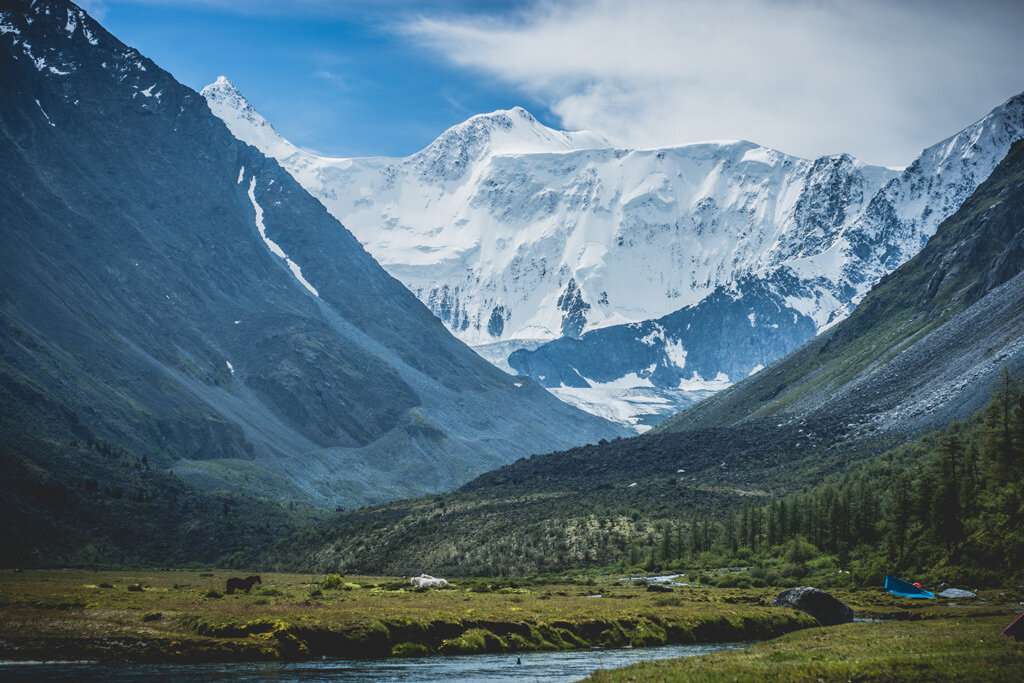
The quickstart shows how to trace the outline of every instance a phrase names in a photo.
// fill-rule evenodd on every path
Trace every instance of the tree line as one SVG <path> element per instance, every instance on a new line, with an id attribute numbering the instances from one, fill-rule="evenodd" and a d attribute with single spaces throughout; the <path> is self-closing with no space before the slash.
<path id="1" fill-rule="evenodd" d="M 693 513 L 686 519 L 663 521 L 658 537 L 647 544 L 634 544 L 623 557 L 622 565 L 643 564 L 647 569 L 743 564 L 784 566 L 790 560 L 789 572 L 800 576 L 808 565 L 831 569 L 837 574 L 852 571 L 851 580 L 871 583 L 885 571 L 922 575 L 962 576 L 986 583 L 1024 577 L 1024 402 L 1021 383 L 1004 367 L 993 389 L 990 401 L 977 415 L 854 466 L 798 493 L 770 500 L 767 504 L 753 498 L 717 517 Z"/>

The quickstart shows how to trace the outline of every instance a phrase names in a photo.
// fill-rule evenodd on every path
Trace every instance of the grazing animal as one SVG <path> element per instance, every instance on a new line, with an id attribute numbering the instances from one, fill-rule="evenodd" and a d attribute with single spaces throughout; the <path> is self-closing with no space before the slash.
<path id="1" fill-rule="evenodd" d="M 248 594 L 255 583 L 262 583 L 260 576 L 250 576 L 244 579 L 236 577 L 228 578 L 226 584 L 226 594 L 233 594 L 236 589 L 241 590 Z"/>
<path id="2" fill-rule="evenodd" d="M 411 577 L 410 582 L 414 587 L 421 587 L 425 588 L 434 587 L 444 587 L 448 585 L 447 580 L 440 578 L 436 578 L 426 574 L 422 574 L 420 577 Z"/>

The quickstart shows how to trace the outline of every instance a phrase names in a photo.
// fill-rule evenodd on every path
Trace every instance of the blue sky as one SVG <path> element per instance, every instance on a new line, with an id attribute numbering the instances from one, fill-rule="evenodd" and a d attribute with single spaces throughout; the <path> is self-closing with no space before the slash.
<path id="1" fill-rule="evenodd" d="M 344 2 L 328 3 L 196 2 L 105 1 L 83 4 L 118 38 L 143 52 L 183 83 L 197 90 L 225 74 L 283 135 L 299 146 L 332 156 L 408 155 L 429 144 L 441 131 L 477 113 L 519 105 L 529 107 L 537 117 L 556 126 L 559 122 L 536 100 L 478 71 L 455 66 L 434 50 L 409 38 L 397 28 L 425 12 L 450 15 L 450 2 Z M 459 15 L 485 12 L 490 16 L 506 9 L 506 3 L 458 3 Z"/>
<path id="2" fill-rule="evenodd" d="M 521 105 L 552 127 L 594 130 L 625 146 L 662 146 L 711 139 L 747 139 L 804 157 L 848 152 L 869 163 L 903 166 L 923 148 L 951 135 L 1024 88 L 1024 3 L 998 0 L 902 0 L 558 0 L 85 0 L 81 4 L 123 41 L 137 48 L 194 89 L 226 75 L 286 138 L 305 148 L 333 156 L 408 155 L 425 146 L 444 129 L 477 113 Z"/>

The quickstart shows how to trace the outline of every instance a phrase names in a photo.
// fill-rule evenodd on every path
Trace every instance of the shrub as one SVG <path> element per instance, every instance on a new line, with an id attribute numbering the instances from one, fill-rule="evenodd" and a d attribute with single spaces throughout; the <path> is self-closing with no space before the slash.
<path id="1" fill-rule="evenodd" d="M 344 580 L 339 574 L 328 574 L 320 581 L 320 587 L 324 589 L 341 589 L 346 585 Z"/>
<path id="2" fill-rule="evenodd" d="M 217 599 L 223 597 L 223 594 L 219 591 L 215 589 L 212 589 L 203 595 L 203 597 Z"/>
<path id="3" fill-rule="evenodd" d="M 786 562 L 795 564 L 807 562 L 819 556 L 820 552 L 817 547 L 801 536 L 791 539 L 785 544 L 784 549 L 783 556 Z"/>
<path id="4" fill-rule="evenodd" d="M 789 578 L 803 578 L 807 573 L 806 568 L 800 564 L 794 563 L 789 563 L 780 566 L 779 571 L 782 577 Z"/>
<path id="5" fill-rule="evenodd" d="M 430 655 L 429 649 L 423 644 L 411 642 L 403 642 L 393 646 L 391 654 L 395 657 L 420 657 Z"/>

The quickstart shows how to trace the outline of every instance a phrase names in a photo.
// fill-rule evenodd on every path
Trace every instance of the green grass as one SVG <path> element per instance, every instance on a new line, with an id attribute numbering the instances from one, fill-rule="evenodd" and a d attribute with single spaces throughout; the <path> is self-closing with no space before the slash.
<path id="1" fill-rule="evenodd" d="M 674 588 L 671 593 L 649 592 L 641 585 L 621 585 L 617 576 L 604 575 L 580 580 L 454 579 L 449 589 L 419 591 L 396 577 L 347 576 L 326 583 L 320 575 L 262 574 L 263 584 L 250 594 L 223 595 L 227 571 L 38 571 L 0 574 L 0 659 L 179 661 L 183 662 L 299 659 L 322 656 L 394 657 L 758 640 L 764 641 L 747 649 L 682 660 L 656 662 L 594 675 L 594 681 L 717 680 L 890 680 L 925 679 L 1012 680 L 1024 664 L 1020 646 L 999 633 L 1021 608 L 1015 591 L 985 590 L 981 599 L 952 602 L 900 599 L 876 589 L 837 589 L 831 592 L 861 615 L 891 620 L 823 628 L 802 612 L 767 606 L 779 589 Z"/>
<path id="2" fill-rule="evenodd" d="M 1002 635 L 1001 630 L 1013 618 L 1007 614 L 996 616 L 973 616 L 963 613 L 934 619 L 848 624 L 793 633 L 738 651 L 721 652 L 694 658 L 645 662 L 615 671 L 598 672 L 588 680 L 596 683 L 658 681 L 809 681 L 922 680 L 1019 681 L 1024 670 L 1022 645 Z"/>
<path id="3" fill-rule="evenodd" d="M 129 659 L 155 661 L 298 659 L 314 656 L 408 656 L 414 654 L 500 652 L 634 646 L 763 639 L 816 624 L 812 618 L 796 611 L 764 607 L 769 596 L 764 592 L 716 592 L 717 600 L 710 600 L 708 591 L 647 592 L 643 586 L 621 585 L 609 577 L 602 582 L 466 580 L 441 590 L 414 589 L 401 579 L 351 576 L 325 581 L 318 575 L 262 574 L 262 584 L 250 594 L 225 594 L 226 571 L 70 571 L 66 572 L 34 571 L 21 574 L 0 573 L 0 659 Z"/>

